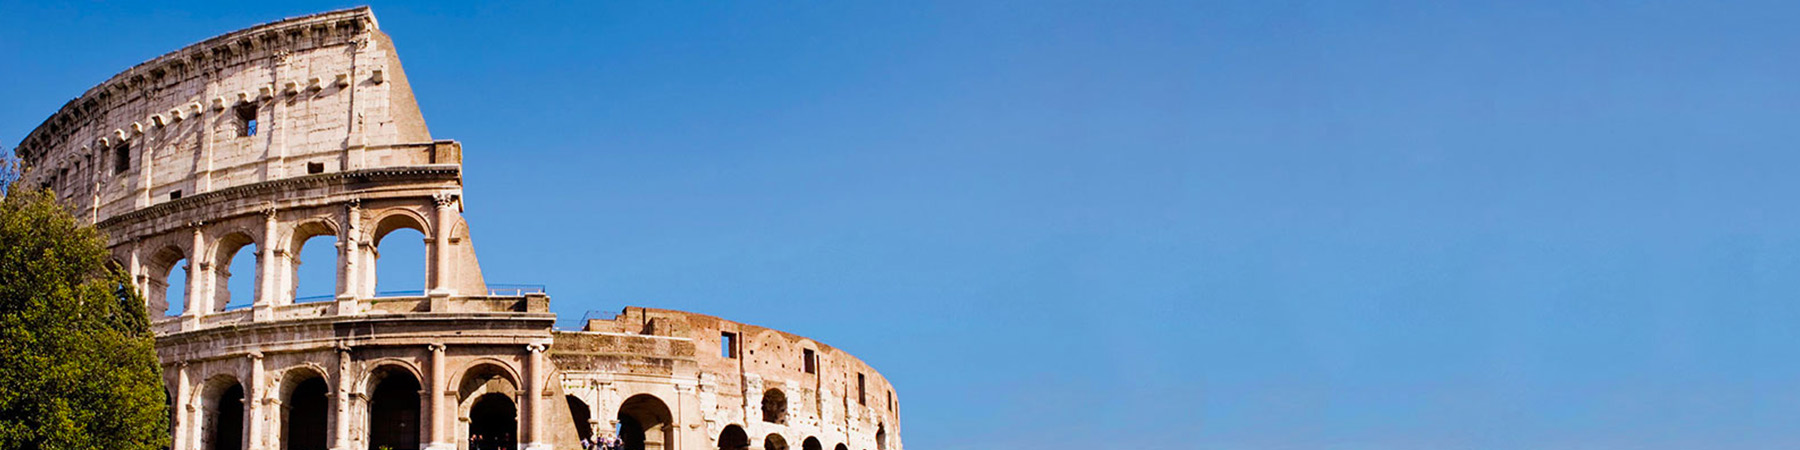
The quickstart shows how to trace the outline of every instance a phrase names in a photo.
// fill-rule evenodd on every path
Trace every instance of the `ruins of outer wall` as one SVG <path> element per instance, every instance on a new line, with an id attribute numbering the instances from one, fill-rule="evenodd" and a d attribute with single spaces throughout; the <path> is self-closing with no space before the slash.
<path id="1" fill-rule="evenodd" d="M 168 392 L 174 450 L 459 450 L 579 448 L 579 439 L 615 433 L 632 449 L 901 449 L 898 398 L 883 376 L 849 354 L 800 336 L 692 313 L 631 307 L 611 319 L 588 320 L 581 330 L 558 330 L 542 289 L 490 287 L 483 279 L 463 213 L 460 143 L 431 139 L 391 41 L 366 7 L 296 17 L 222 35 L 135 66 L 73 99 L 28 135 L 15 150 L 26 167 L 21 186 L 41 186 L 106 234 L 115 263 L 131 274 L 151 317 Z M 384 236 L 406 228 L 425 235 L 425 286 L 419 291 L 377 292 L 375 275 Z M 335 238 L 335 295 L 296 299 L 301 248 L 320 236 Z M 228 287 L 232 258 L 255 258 L 251 300 L 237 305 Z M 187 275 L 184 292 L 167 292 L 176 267 Z"/>

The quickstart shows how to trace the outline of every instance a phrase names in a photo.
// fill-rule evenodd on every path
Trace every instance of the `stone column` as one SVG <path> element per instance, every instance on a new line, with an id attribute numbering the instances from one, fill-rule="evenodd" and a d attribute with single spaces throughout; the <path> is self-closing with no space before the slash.
<path id="1" fill-rule="evenodd" d="M 188 276 L 184 288 L 182 330 L 193 330 L 199 326 L 199 316 L 207 310 L 202 299 L 210 299 L 209 291 L 205 289 L 204 283 L 208 279 L 207 270 L 208 264 L 202 261 L 205 253 L 204 233 L 199 223 L 189 224 L 193 228 L 190 254 L 187 258 L 187 266 L 186 271 Z"/>
<path id="2" fill-rule="evenodd" d="M 250 378 L 245 386 L 245 397 L 247 419 L 246 423 L 247 429 L 246 438 L 249 443 L 246 449 L 251 450 L 261 450 L 264 446 L 263 430 L 265 405 L 267 393 L 264 388 L 265 380 L 263 354 L 259 351 L 252 351 L 247 355 L 250 365 Z"/>
<path id="3" fill-rule="evenodd" d="M 192 394 L 189 379 L 189 371 L 187 362 L 176 363 L 177 371 L 177 383 L 174 389 L 172 406 L 175 410 L 174 423 L 172 427 L 172 437 L 171 450 L 189 450 L 193 447 L 186 430 L 193 426 L 193 416 L 189 398 Z"/>
<path id="4" fill-rule="evenodd" d="M 529 356 L 525 372 L 525 391 L 522 396 L 524 409 L 525 429 L 529 436 L 525 450 L 552 450 L 552 445 L 543 431 L 546 418 L 542 412 L 544 408 L 542 399 L 544 388 L 543 384 L 545 376 L 544 353 L 547 348 L 547 344 L 532 344 L 526 346 Z"/>
<path id="5" fill-rule="evenodd" d="M 351 369 L 351 351 L 349 347 L 340 345 L 336 350 L 338 359 L 335 378 L 337 384 L 333 398 L 334 406 L 333 423 L 332 450 L 347 450 L 351 449 L 350 436 L 351 419 L 350 406 L 350 394 L 353 388 Z"/>
<path id="6" fill-rule="evenodd" d="M 346 202 L 346 220 L 338 238 L 340 253 L 337 270 L 338 285 L 336 315 L 356 315 L 356 300 L 360 287 L 359 271 L 362 265 L 357 262 L 360 255 L 358 239 L 362 233 L 360 203 L 359 199 L 352 199 Z"/>
<path id="7" fill-rule="evenodd" d="M 453 403 L 447 400 L 450 394 L 446 370 L 446 346 L 442 344 L 430 344 L 431 358 L 430 379 L 426 394 L 429 400 L 429 408 L 428 412 L 431 440 L 427 448 L 431 450 L 454 450 L 456 446 L 451 433 L 452 419 L 455 414 L 451 407 Z"/>
<path id="8" fill-rule="evenodd" d="M 428 273 L 429 282 L 428 295 L 433 298 L 433 311 L 446 311 L 438 308 L 443 299 L 456 293 L 450 282 L 453 277 L 453 264 L 450 254 L 450 234 L 454 224 L 453 210 L 457 197 L 453 194 L 441 193 L 433 196 L 435 207 L 430 243 L 430 269 Z"/>
<path id="9" fill-rule="evenodd" d="M 281 296 L 277 292 L 284 273 L 284 258 L 277 258 L 284 254 L 276 240 L 277 234 L 277 209 L 271 206 L 262 210 L 264 221 L 262 241 L 258 246 L 258 267 L 256 277 L 257 289 L 253 298 L 253 320 L 260 321 L 274 319 L 273 306 L 283 303 L 276 300 Z"/>

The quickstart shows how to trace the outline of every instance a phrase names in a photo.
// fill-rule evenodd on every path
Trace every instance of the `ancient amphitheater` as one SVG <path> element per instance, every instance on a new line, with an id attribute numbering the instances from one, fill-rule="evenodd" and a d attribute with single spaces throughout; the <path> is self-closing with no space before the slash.
<path id="1" fill-rule="evenodd" d="M 688 312 L 632 307 L 609 319 L 588 320 L 580 330 L 558 330 L 542 289 L 489 287 L 484 281 L 463 212 L 460 144 L 431 138 L 392 42 L 366 7 L 281 20 L 215 37 L 126 69 L 66 104 L 28 135 L 15 150 L 27 167 L 23 182 L 44 186 L 108 235 L 110 248 L 147 298 L 172 413 L 174 450 L 578 449 L 580 438 L 616 431 L 633 449 L 900 449 L 895 390 L 881 375 L 853 356 L 802 336 Z M 424 290 L 391 295 L 374 290 L 382 238 L 408 228 L 425 236 Z M 336 296 L 296 299 L 297 254 L 316 237 L 336 238 Z M 252 301 L 234 306 L 226 286 L 231 277 L 254 277 Z M 255 257 L 255 273 L 229 273 L 233 257 Z M 167 293 L 171 273 L 187 273 L 182 292 Z"/>

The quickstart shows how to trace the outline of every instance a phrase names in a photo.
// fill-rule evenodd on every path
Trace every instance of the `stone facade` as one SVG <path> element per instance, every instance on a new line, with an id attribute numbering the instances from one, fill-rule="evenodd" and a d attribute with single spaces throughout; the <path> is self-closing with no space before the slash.
<path id="1" fill-rule="evenodd" d="M 590 319 L 580 331 L 559 331 L 541 288 L 489 286 L 483 278 L 463 216 L 460 144 L 431 138 L 391 42 L 366 7 L 282 20 L 222 35 L 132 67 L 71 101 L 26 137 L 16 150 L 26 167 L 24 182 L 43 186 L 108 235 L 111 251 L 146 296 L 172 409 L 174 450 L 574 449 L 588 435 L 619 433 L 633 449 L 901 449 L 897 399 L 887 380 L 855 357 L 801 336 L 697 314 L 632 306 L 611 319 Z M 391 232 L 408 228 L 426 236 L 425 290 L 395 294 L 375 291 L 380 242 Z M 298 256 L 310 237 L 336 238 L 336 295 L 296 299 Z M 249 304 L 230 305 L 231 262 L 245 253 L 257 260 Z M 178 266 L 187 274 L 185 293 L 164 295 Z"/>

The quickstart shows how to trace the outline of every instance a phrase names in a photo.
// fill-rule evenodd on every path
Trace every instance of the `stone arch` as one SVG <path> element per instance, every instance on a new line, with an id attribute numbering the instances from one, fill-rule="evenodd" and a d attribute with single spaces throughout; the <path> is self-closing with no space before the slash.
<path id="1" fill-rule="evenodd" d="M 187 256 L 191 253 L 183 247 L 171 244 L 162 247 L 149 255 L 144 271 L 147 276 L 148 283 L 146 296 L 150 315 L 154 317 L 169 316 L 177 316 L 183 314 L 192 292 L 193 288 L 185 277 L 187 271 L 192 270 L 192 259 Z M 182 282 L 183 289 L 176 300 L 180 300 L 180 304 L 171 304 L 168 290 L 170 286 L 169 276 L 177 266 L 182 268 L 184 278 Z"/>
<path id="2" fill-rule="evenodd" d="M 424 289 L 429 282 L 431 253 L 431 247 L 426 242 L 432 234 L 429 220 L 411 209 L 397 208 L 382 212 L 372 221 L 373 225 L 369 230 L 368 247 L 365 252 L 366 264 L 364 270 L 367 275 L 367 294 L 378 297 L 383 292 L 390 292 L 400 295 L 414 295 L 413 289 L 396 290 L 396 286 L 385 286 L 380 283 L 380 272 L 383 242 L 394 232 L 402 230 L 412 230 L 419 233 L 419 242 L 403 244 L 420 248 L 420 257 L 415 268 L 421 276 L 419 285 L 415 286 L 418 295 L 423 295 Z M 389 264 L 397 264 L 401 262 L 389 260 Z"/>
<path id="3" fill-rule="evenodd" d="M 664 401 L 654 395 L 645 393 L 631 396 L 620 405 L 617 416 L 619 423 L 619 437 L 625 444 L 623 448 L 627 450 L 662 450 L 672 446 L 676 429 L 670 409 Z"/>
<path id="4" fill-rule="evenodd" d="M 518 374 L 509 364 L 496 358 L 483 357 L 468 364 L 451 379 L 456 379 L 458 406 L 457 438 L 464 441 L 462 448 L 470 450 L 501 448 L 509 444 L 515 445 L 519 436 L 518 418 L 518 403 L 522 394 Z M 504 406 L 496 402 L 505 401 Z"/>
<path id="5" fill-rule="evenodd" d="M 821 442 L 815 437 L 809 436 L 803 440 L 802 446 L 802 450 L 823 450 Z"/>
<path id="6" fill-rule="evenodd" d="M 301 260 L 309 242 L 318 245 L 330 245 L 332 255 L 329 279 L 331 286 L 328 292 L 333 296 L 342 290 L 340 285 L 342 281 L 337 275 L 337 259 L 343 257 L 338 239 L 341 229 L 334 221 L 327 217 L 318 217 L 304 220 L 292 227 L 288 234 L 285 256 L 289 272 L 286 298 L 297 304 L 301 298 L 300 294 L 302 285 L 306 284 L 311 288 L 310 283 L 318 283 L 322 280 L 312 280 L 302 277 L 302 264 L 308 261 Z"/>
<path id="7" fill-rule="evenodd" d="M 742 427 L 732 424 L 725 427 L 721 432 L 717 440 L 718 449 L 723 450 L 747 450 L 749 447 L 749 441 L 748 436 Z"/>
<path id="8" fill-rule="evenodd" d="M 261 263 L 259 253 L 261 245 L 249 232 L 241 230 L 232 230 L 213 240 L 211 261 L 207 267 L 213 277 L 212 283 L 214 298 L 206 310 L 214 312 L 223 311 L 229 308 L 242 307 L 259 300 L 260 293 L 256 288 L 260 283 Z M 253 280 L 248 293 L 234 292 L 229 285 L 233 272 L 232 267 L 237 257 L 252 257 L 252 274 Z M 244 253 L 244 249 L 250 249 L 249 253 Z M 232 304 L 235 299 L 239 304 Z"/>
<path id="9" fill-rule="evenodd" d="M 785 439 L 779 433 L 770 433 L 765 437 L 763 447 L 764 450 L 788 450 L 788 446 Z"/>
<path id="10" fill-rule="evenodd" d="M 281 450 L 324 450 L 329 447 L 326 438 L 331 420 L 331 397 L 328 377 L 322 367 L 309 363 L 284 370 L 280 376 L 279 399 L 279 426 L 272 431 L 278 435 Z"/>
<path id="11" fill-rule="evenodd" d="M 419 450 L 421 441 L 423 402 L 421 378 L 416 368 L 410 365 L 396 362 L 377 363 L 365 382 L 368 413 L 367 417 L 368 448 L 377 449 L 385 446 L 395 450 Z"/>
<path id="12" fill-rule="evenodd" d="M 775 388 L 770 388 L 763 393 L 761 404 L 762 414 L 762 419 L 764 422 L 780 424 L 786 423 L 787 415 L 788 400 L 785 394 L 781 389 Z"/>
<path id="13" fill-rule="evenodd" d="M 246 391 L 236 376 L 225 374 L 208 377 L 196 394 L 199 398 L 201 450 L 241 450 L 245 448 L 246 438 L 245 428 L 247 424 Z"/>
<path id="14" fill-rule="evenodd" d="M 592 411 L 590 406 L 584 401 L 574 395 L 565 395 L 565 401 L 569 410 L 571 420 L 576 430 L 577 437 L 584 441 L 590 439 L 593 435 Z"/>
<path id="15" fill-rule="evenodd" d="M 834 450 L 848 450 L 848 448 L 846 444 L 840 443 L 834 447 Z"/>

